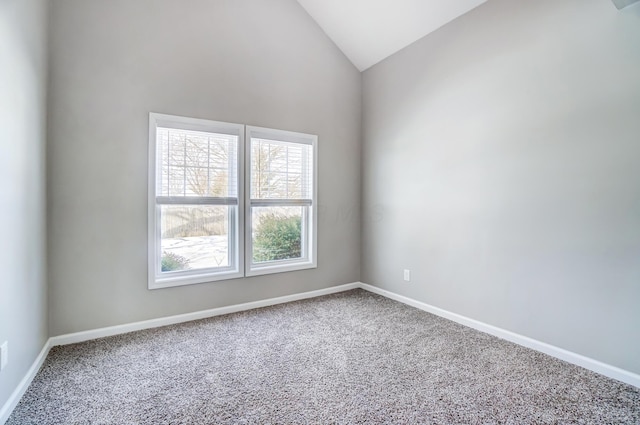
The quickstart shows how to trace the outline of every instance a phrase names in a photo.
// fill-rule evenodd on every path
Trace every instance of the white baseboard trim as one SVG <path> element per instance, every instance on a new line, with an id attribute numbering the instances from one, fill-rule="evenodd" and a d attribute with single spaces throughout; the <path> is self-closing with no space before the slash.
<path id="1" fill-rule="evenodd" d="M 305 299 L 312 298 L 355 289 L 360 287 L 360 282 L 355 282 L 313 291 L 289 295 L 246 303 L 222 307 L 201 311 L 143 321 L 85 331 L 57 336 L 51 338 L 51 346 L 66 345 L 95 339 L 110 336 L 175 324 L 243 311 L 280 304 Z"/>
<path id="2" fill-rule="evenodd" d="M 39 370 L 43 364 L 52 346 L 49 338 L 45 343 L 39 354 L 25 375 L 4 405 L 0 409 L 0 424 L 4 424 L 8 419 L 15 408 L 23 396 Z"/>
<path id="3" fill-rule="evenodd" d="M 640 388 L 640 375 L 564 349 L 488 324 L 427 304 L 365 283 L 360 283 L 361 288 L 419 309 L 450 320 L 480 331 L 520 345 L 540 352 L 617 380 Z"/>

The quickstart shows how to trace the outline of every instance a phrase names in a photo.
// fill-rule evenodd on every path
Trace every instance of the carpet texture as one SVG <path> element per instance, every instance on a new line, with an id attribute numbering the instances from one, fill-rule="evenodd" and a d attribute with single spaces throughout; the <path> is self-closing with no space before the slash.
<path id="1" fill-rule="evenodd" d="M 640 390 L 561 361 L 359 289 L 344 293 L 54 348 L 9 420 L 7 425 L 46 424 L 506 424 L 640 424 Z"/>

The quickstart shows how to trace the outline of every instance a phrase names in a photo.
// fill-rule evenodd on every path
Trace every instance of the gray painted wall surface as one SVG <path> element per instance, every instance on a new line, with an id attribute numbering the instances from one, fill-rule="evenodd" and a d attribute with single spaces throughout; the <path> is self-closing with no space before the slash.
<path id="1" fill-rule="evenodd" d="M 45 244 L 45 175 L 46 93 L 46 52 L 47 2 L 39 0 L 2 0 L 0 5 L 0 222 L 3 226 L 0 240 L 0 256 L 3 265 L 0 283 L 0 342 L 9 341 L 9 364 L 0 374 L 0 408 L 4 405 L 39 353 L 47 339 L 47 302 Z"/>
<path id="2" fill-rule="evenodd" d="M 363 73 L 363 212 L 362 281 L 640 374 L 640 53 L 640 4 L 618 12 L 610 2 L 598 0 L 553 0 L 522 2 L 492 0 Z M 412 269 L 412 283 L 404 284 L 402 269 Z"/>
<path id="3" fill-rule="evenodd" d="M 108 0 L 52 0 L 49 156 L 49 232 L 50 334 L 57 335 L 319 289 L 359 280 L 360 227 L 361 75 L 294 0 Z M 318 269 L 151 291 L 147 289 L 147 171 L 148 115 L 150 111 L 318 134 L 319 138 L 319 246 Z"/>

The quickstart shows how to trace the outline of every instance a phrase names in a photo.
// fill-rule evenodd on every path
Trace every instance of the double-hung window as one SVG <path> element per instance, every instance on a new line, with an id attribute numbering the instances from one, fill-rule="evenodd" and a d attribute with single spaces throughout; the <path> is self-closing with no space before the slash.
<path id="1" fill-rule="evenodd" d="M 233 124 L 151 113 L 150 118 L 149 183 L 149 288 L 157 288 L 239 277 L 243 275 L 243 258 L 240 247 L 243 211 L 239 202 L 242 198 L 242 158 L 244 126 Z"/>
<path id="2" fill-rule="evenodd" d="M 149 288 L 152 289 L 312 268 L 316 267 L 317 248 L 317 193 L 316 184 L 317 136 L 293 132 L 152 113 L 150 117 L 149 169 Z"/>
<path id="3" fill-rule="evenodd" d="M 247 126 L 246 136 L 247 142 L 246 156 L 247 179 L 246 246 L 246 276 L 269 273 L 304 269 L 316 266 L 316 225 L 317 221 L 316 190 L 316 158 L 317 136 L 305 134 Z"/>

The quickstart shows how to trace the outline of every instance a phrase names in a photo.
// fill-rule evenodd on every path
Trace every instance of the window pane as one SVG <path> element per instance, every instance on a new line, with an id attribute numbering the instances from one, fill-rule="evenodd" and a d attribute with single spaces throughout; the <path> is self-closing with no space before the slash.
<path id="1" fill-rule="evenodd" d="M 263 263 L 272 261 L 297 259 L 306 258 L 305 236 L 307 225 L 306 220 L 308 207 L 252 207 L 252 244 L 253 250 L 252 257 L 253 263 Z"/>
<path id="2" fill-rule="evenodd" d="M 235 206 L 191 205 L 161 205 L 161 264 L 162 272 L 229 267 L 229 254 L 230 250 L 229 241 L 230 226 L 229 215 L 235 212 Z"/>
<path id="3" fill-rule="evenodd" d="M 278 141 L 256 138 L 251 138 L 251 199 L 312 199 L 312 185 L 313 165 L 312 156 L 313 150 L 311 145 Z"/>
<path id="4" fill-rule="evenodd" d="M 157 127 L 157 175 L 156 192 L 157 196 L 191 196 L 214 197 L 237 197 L 237 164 L 238 136 L 223 134 L 169 128 Z"/>

